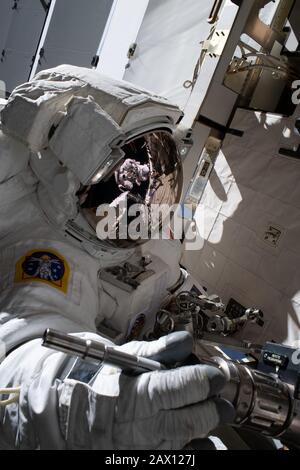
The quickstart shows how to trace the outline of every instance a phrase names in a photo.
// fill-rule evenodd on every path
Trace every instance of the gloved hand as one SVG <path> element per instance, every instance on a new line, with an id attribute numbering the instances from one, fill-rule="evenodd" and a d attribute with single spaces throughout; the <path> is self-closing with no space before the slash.
<path id="1" fill-rule="evenodd" d="M 91 388 L 78 382 L 73 389 L 68 424 L 68 448 L 84 447 L 91 449 L 101 448 L 106 449 L 181 449 L 193 439 L 204 437 L 221 423 L 230 422 L 234 417 L 233 407 L 227 402 L 215 397 L 225 384 L 225 378 L 217 368 L 205 365 L 186 366 L 168 370 L 145 373 L 137 376 L 126 375 L 118 368 L 107 365 L 102 368 Z M 185 361 L 192 351 L 192 338 L 187 332 L 178 332 L 151 342 L 132 342 L 118 348 L 129 353 L 151 358 L 169 364 Z"/>

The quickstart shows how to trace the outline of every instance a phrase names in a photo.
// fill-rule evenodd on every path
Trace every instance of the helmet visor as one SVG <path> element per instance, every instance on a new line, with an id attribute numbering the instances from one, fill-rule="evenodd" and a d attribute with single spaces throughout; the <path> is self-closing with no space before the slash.
<path id="1" fill-rule="evenodd" d="M 97 229 L 99 222 L 103 221 L 104 215 L 99 215 L 99 208 L 108 206 L 115 209 L 116 215 L 115 228 L 109 236 L 108 232 L 106 239 L 110 246 L 127 247 L 148 240 L 153 232 L 153 221 L 148 216 L 148 228 L 146 233 L 144 228 L 140 237 L 131 234 L 129 229 L 124 237 L 124 227 L 120 230 L 121 221 L 129 227 L 134 218 L 133 204 L 143 207 L 149 216 L 152 207 L 165 206 L 172 206 L 180 201 L 183 180 L 182 167 L 176 143 L 169 131 L 160 130 L 141 135 L 127 142 L 122 148 L 124 157 L 105 179 L 94 185 L 81 188 L 78 194 L 81 213 L 100 238 Z M 161 219 L 159 223 L 159 229 L 163 223 Z"/>

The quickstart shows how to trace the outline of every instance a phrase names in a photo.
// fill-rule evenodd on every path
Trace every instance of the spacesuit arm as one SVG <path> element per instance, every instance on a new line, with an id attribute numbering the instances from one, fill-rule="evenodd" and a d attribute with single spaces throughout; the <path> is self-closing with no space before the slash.
<path id="1" fill-rule="evenodd" d="M 90 382 L 75 379 L 68 373 L 71 367 L 70 360 L 65 354 L 47 349 L 41 346 L 41 340 L 35 340 L 27 343 L 10 354 L 0 366 L 1 383 L 9 388 L 21 385 L 20 401 L 0 409 L 0 448 L 45 449 L 180 449 L 193 439 L 205 436 L 221 422 L 229 420 L 233 417 L 232 410 L 227 403 L 214 398 L 225 383 L 225 379 L 218 369 L 199 365 L 146 373 L 136 376 L 122 374 L 120 369 L 108 366 L 103 366 Z M 190 353 L 191 339 L 185 332 L 150 342 L 134 342 L 121 346 L 125 352 L 168 360 L 173 357 L 175 361 L 184 359 L 186 355 Z M 105 341 L 102 337 L 88 333 L 82 336 Z M 87 377 L 89 365 L 84 362 Z"/>

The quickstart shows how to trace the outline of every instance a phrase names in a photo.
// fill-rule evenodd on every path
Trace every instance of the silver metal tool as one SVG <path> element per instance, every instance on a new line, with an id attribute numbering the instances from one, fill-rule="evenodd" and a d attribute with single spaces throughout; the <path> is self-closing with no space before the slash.
<path id="1" fill-rule="evenodd" d="M 52 329 L 47 329 L 44 334 L 43 339 L 43 346 L 53 349 L 75 356 L 79 357 L 84 360 L 93 363 L 99 363 L 104 362 L 120 368 L 127 371 L 138 372 L 146 372 L 165 369 L 165 366 L 158 362 L 150 359 L 126 353 L 115 348 L 94 340 L 84 339 L 68 334 L 62 333 Z"/>
<path id="2" fill-rule="evenodd" d="M 300 448 L 300 364 L 292 362 L 294 355 L 297 350 L 273 343 L 267 343 L 263 348 L 256 368 L 249 367 L 243 364 L 217 357 L 199 357 L 200 363 L 209 365 L 219 368 L 227 379 L 227 383 L 219 395 L 232 403 L 236 411 L 235 426 L 250 429 L 271 437 L 279 439 L 288 446 L 294 448 Z M 146 372 L 165 369 L 163 365 L 156 361 L 123 352 L 99 342 L 80 338 L 48 329 L 45 333 L 43 339 L 43 346 L 79 357 L 83 360 L 96 364 L 103 362 L 119 367 L 126 371 L 141 372 Z"/>

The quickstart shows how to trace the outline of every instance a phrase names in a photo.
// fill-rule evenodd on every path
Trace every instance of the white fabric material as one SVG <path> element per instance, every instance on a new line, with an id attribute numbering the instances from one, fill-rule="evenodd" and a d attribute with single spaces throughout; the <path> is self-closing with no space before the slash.
<path id="1" fill-rule="evenodd" d="M 4 181 L 9 179 L 27 167 L 30 155 L 24 144 L 14 139 L 10 136 L 6 135 L 0 130 L 0 146 L 1 150 L 0 169 L 0 182 L 4 182 Z M 14 154 L 15 156 L 14 160 L 12 160 L 11 155 Z"/>
<path id="2" fill-rule="evenodd" d="M 70 360 L 63 354 L 42 347 L 39 339 L 27 343 L 12 353 L 0 366 L 1 383 L 8 386 L 17 382 L 22 384 L 19 404 L 12 404 L 0 410 L 0 449 L 7 449 L 119 449 L 181 449 L 192 439 L 204 436 L 219 424 L 220 418 L 216 403 L 211 399 L 207 399 L 212 393 L 208 374 L 211 368 L 204 366 L 196 366 L 184 367 L 168 371 L 145 373 L 139 376 L 120 376 L 120 370 L 107 366 L 102 368 L 94 381 L 89 385 L 66 378 L 61 378 L 61 372 Z M 147 343 L 130 343 L 120 348 L 128 353 L 149 356 L 163 351 L 166 347 L 166 337 L 158 341 Z M 82 337 L 108 342 L 101 337 L 90 334 L 81 334 Z M 220 372 L 213 368 L 215 374 Z"/>
<path id="3" fill-rule="evenodd" d="M 172 105 L 164 98 L 159 97 L 145 90 L 139 89 L 128 83 L 115 81 L 94 70 L 67 65 L 63 65 L 52 69 L 40 72 L 33 81 L 17 87 L 9 98 L 7 106 L 1 113 L 2 123 L 8 132 L 25 142 L 33 152 L 38 152 L 47 147 L 49 132 L 53 125 L 57 125 L 62 117 L 60 113 L 65 111 L 65 106 L 74 95 L 86 98 L 91 95 L 94 99 L 116 124 L 121 125 L 132 108 L 130 129 L 134 129 L 140 126 L 142 119 L 164 116 L 168 115 L 174 122 L 170 121 L 170 126 L 180 118 L 181 112 L 177 107 Z M 26 114 L 26 121 L 22 118 Z"/>
<path id="4" fill-rule="evenodd" d="M 98 315 L 97 321 L 100 322 L 105 318 L 108 326 L 112 327 L 119 332 L 128 333 L 133 320 L 140 315 L 145 315 L 145 325 L 143 329 L 143 333 L 149 333 L 152 329 L 156 314 L 161 305 L 162 301 L 168 296 L 168 288 L 177 282 L 180 276 L 180 270 L 178 262 L 178 258 L 181 252 L 181 248 L 176 243 L 172 245 L 172 242 L 167 241 L 156 243 L 152 241 L 141 247 L 141 251 L 137 250 L 136 255 L 131 258 L 131 262 L 135 260 L 137 255 L 144 256 L 150 255 L 152 262 L 149 268 L 155 272 L 152 276 L 144 280 L 139 288 L 130 294 L 119 288 L 100 279 L 99 283 L 101 294 L 101 300 L 100 307 L 105 316 Z M 158 257 L 158 251 L 160 251 L 160 255 Z M 131 312 L 130 316 L 127 312 Z"/>
<path id="5" fill-rule="evenodd" d="M 75 174 L 82 184 L 87 185 L 100 167 L 110 156 L 113 145 L 126 140 L 121 129 L 110 117 L 107 113 L 103 111 L 91 97 L 86 98 L 74 97 L 67 105 L 65 116 L 59 124 L 58 128 L 50 142 L 50 147 L 59 160 Z M 120 159 L 122 154 L 119 152 Z M 83 163 L 83 155 L 84 157 L 84 166 Z"/>
<path id="6" fill-rule="evenodd" d="M 35 186 L 31 178 L 31 174 L 28 170 L 0 185 L 0 217 L 1 221 L 0 234 L 0 313 L 0 324 L 4 314 L 6 322 L 14 318 L 23 320 L 15 323 L 19 335 L 28 335 L 27 328 L 33 328 L 33 323 L 38 322 L 40 326 L 37 332 L 42 334 L 49 321 L 54 328 L 53 315 L 57 322 L 57 328 L 67 332 L 66 325 L 73 322 L 72 331 L 88 330 L 95 331 L 97 325 L 106 318 L 117 330 L 125 335 L 130 324 L 137 314 L 143 313 L 149 320 L 149 327 L 160 304 L 168 294 L 167 288 L 176 283 L 180 275 L 179 260 L 181 247 L 176 242 L 160 241 L 157 245 L 147 244 L 130 255 L 125 249 L 124 260 L 135 262 L 148 253 L 152 259 L 151 268 L 154 272 L 153 276 L 143 281 L 138 289 L 130 293 L 124 291 L 98 279 L 98 271 L 104 267 L 112 266 L 122 260 L 122 249 L 117 259 L 109 252 L 103 252 L 102 257 L 94 258 L 83 250 L 80 244 L 65 236 L 47 222 L 39 206 Z M 55 251 L 62 260 L 69 266 L 70 272 L 67 284 L 67 293 L 49 285 L 31 280 L 16 283 L 15 276 L 17 262 L 32 251 Z M 5 340 L 12 332 L 10 325 L 9 334 L 5 334 Z M 44 314 L 44 321 L 39 321 Z M 15 337 L 11 335 L 11 342 Z M 21 324 L 24 328 L 19 330 Z"/>
<path id="7" fill-rule="evenodd" d="M 184 7 L 181 0 L 150 0 L 148 7 L 136 41 L 137 47 L 133 58 L 129 60 L 128 67 L 124 75 L 124 79 L 134 84 L 145 87 L 172 100 L 184 110 L 185 105 L 191 93 L 191 88 L 184 88 L 183 83 L 187 80 L 193 80 L 194 69 L 201 52 L 201 42 L 206 40 L 211 29 L 211 25 L 207 21 L 214 2 L 210 0 L 201 3 L 201 7 L 195 0 L 185 0 Z"/>
<path id="8" fill-rule="evenodd" d="M 87 242 L 81 243 L 70 237 L 64 231 L 67 221 L 77 216 L 77 202 L 76 193 L 79 188 L 79 181 L 70 170 L 61 166 L 56 155 L 49 149 L 43 150 L 42 154 L 30 154 L 25 146 L 18 140 L 13 138 L 11 134 L 19 134 L 19 139 L 26 140 L 24 135 L 35 135 L 36 129 L 49 128 L 49 116 L 53 111 L 53 102 L 63 101 L 77 90 L 78 79 L 90 80 L 85 85 L 98 99 L 103 98 L 103 107 L 115 114 L 121 109 L 122 116 L 127 105 L 121 104 L 121 99 L 138 102 L 148 99 L 142 92 L 119 82 L 111 82 L 93 71 L 64 65 L 49 72 L 42 72 L 39 79 L 16 89 L 4 113 L 10 128 L 8 135 L 0 132 L 1 171 L 0 184 L 0 274 L 1 278 L 0 295 L 1 322 L 7 323 L 9 318 L 13 318 L 18 340 L 14 340 L 11 325 L 5 333 L 5 342 L 10 335 L 9 348 L 21 338 L 30 336 L 30 328 L 34 328 L 34 337 L 44 332 L 40 319 L 44 314 L 53 327 L 56 321 L 58 329 L 76 331 L 83 329 L 93 331 L 105 319 L 120 333 L 124 336 L 135 317 L 143 313 L 147 319 L 145 327 L 149 327 L 160 304 L 168 294 L 167 288 L 176 283 L 180 275 L 179 261 L 181 246 L 176 242 L 162 241 L 157 248 L 144 246 L 136 251 L 128 250 L 105 249 Z M 144 254 L 151 254 L 152 248 L 157 252 L 152 257 L 153 276 L 143 281 L 138 289 L 130 294 L 98 279 L 98 271 L 104 267 L 113 266 L 126 261 L 138 262 Z M 51 252 L 65 265 L 65 285 L 38 282 L 22 272 L 22 263 L 33 252 Z M 79 167 L 82 157 L 78 153 L 69 133 L 69 145 L 64 145 L 64 153 L 72 148 Z M 64 141 L 62 129 L 53 145 Z M 31 107 L 32 113 L 26 116 L 26 102 Z M 27 133 L 31 119 L 31 132 Z M 159 115 L 162 108 L 157 104 Z M 25 132 L 22 126 L 28 126 Z"/>
<path id="9" fill-rule="evenodd" d="M 115 149 L 115 145 L 120 146 L 125 132 L 127 138 L 163 127 L 169 128 L 173 132 L 176 123 L 182 114 L 178 107 L 171 104 L 166 100 L 144 90 L 136 88 L 125 82 L 114 81 L 93 70 L 66 65 L 62 65 L 53 69 L 39 73 L 34 80 L 16 88 L 1 113 L 3 131 L 26 145 L 32 153 L 31 166 L 40 182 L 38 190 L 40 205 L 50 221 L 63 229 L 70 219 L 75 220 L 78 215 L 77 192 L 80 187 L 80 182 L 85 183 L 101 165 L 105 166 L 106 160 Z M 103 246 L 94 233 L 90 231 L 89 238 L 86 242 L 88 253 L 101 253 Z M 84 154 L 84 166 L 81 162 Z"/>
<path id="10" fill-rule="evenodd" d="M 231 126 L 244 131 L 243 137 L 227 136 L 216 161 L 215 167 L 201 201 L 201 209 L 204 213 L 205 225 L 205 244 L 198 257 L 192 252 L 184 252 L 184 264 L 198 280 L 205 280 L 205 285 L 213 292 L 217 292 L 226 302 L 232 297 L 245 306 L 258 306 L 265 314 L 265 325 L 263 329 L 251 324 L 241 333 L 242 338 L 261 343 L 272 340 L 292 345 L 300 339 L 300 202 L 299 192 L 300 164 L 297 160 L 281 156 L 279 152 L 280 147 L 297 148 L 300 143 L 300 136 L 294 128 L 294 122 L 300 110 L 296 110 L 294 117 L 284 118 L 280 115 L 260 113 L 239 109 Z M 273 246 L 265 240 L 265 233 L 271 225 L 281 231 L 277 246 Z"/>
<path id="11" fill-rule="evenodd" d="M 3 108 L 6 104 L 7 100 L 5 99 L 0 98 L 0 112 L 2 108 L 3 110 Z"/>

